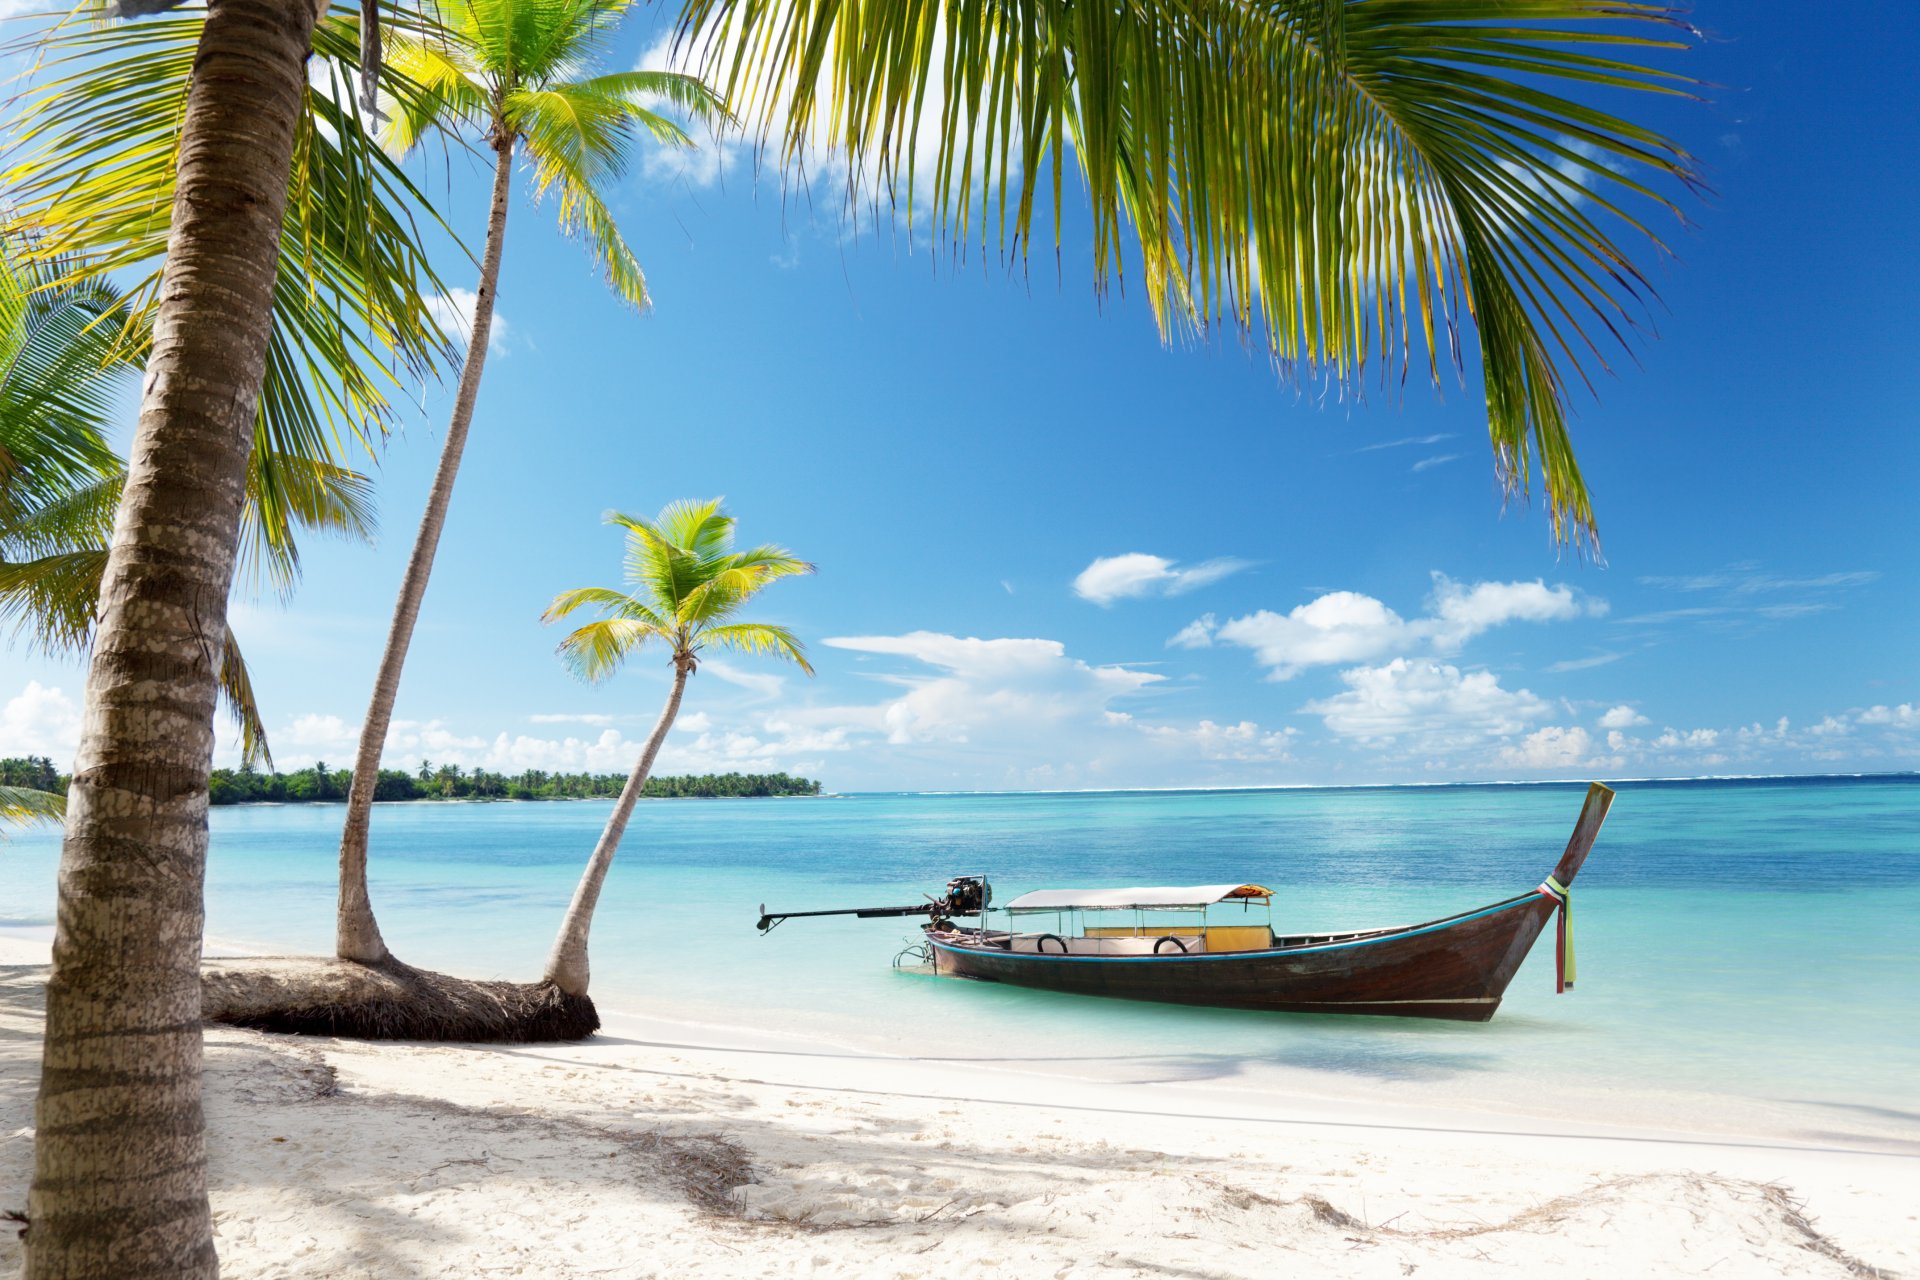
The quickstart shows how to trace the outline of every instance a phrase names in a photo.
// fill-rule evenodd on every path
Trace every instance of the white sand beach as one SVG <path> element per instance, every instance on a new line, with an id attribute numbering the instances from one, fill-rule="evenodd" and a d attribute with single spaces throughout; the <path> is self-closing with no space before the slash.
<path id="1" fill-rule="evenodd" d="M 209 1029 L 207 1095 L 213 1204 L 224 1273 L 236 1277 L 934 1276 L 953 1269 L 990 1277 L 1482 1276 L 1492 1274 L 1831 1277 L 1920 1271 L 1920 1154 L 1577 1126 L 1551 1133 L 1534 1122 L 1281 1098 L 1223 1111 L 1220 1097 L 1190 1086 L 1089 1082 L 936 1056 L 906 1059 L 613 1014 L 602 1034 L 583 1044 L 526 1048 L 354 1043 Z M 38 1054 L 45 932 L 10 929 L 0 946 L 0 1090 L 0 1210 L 25 1207 Z M 0 1274 L 20 1262 L 12 1232 L 0 1237 Z"/>

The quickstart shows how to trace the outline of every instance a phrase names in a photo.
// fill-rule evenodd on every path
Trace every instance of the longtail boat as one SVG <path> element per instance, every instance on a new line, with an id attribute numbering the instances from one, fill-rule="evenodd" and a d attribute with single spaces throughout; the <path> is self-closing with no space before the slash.
<path id="1" fill-rule="evenodd" d="M 1008 927 L 991 929 L 992 888 L 984 876 L 955 877 L 943 896 L 911 906 L 761 914 L 757 927 L 764 933 L 790 917 L 838 915 L 866 918 L 925 915 L 923 958 L 938 974 L 1059 992 L 1200 1006 L 1292 1012 L 1388 1015 L 1476 1021 L 1490 1020 L 1538 936 L 1557 914 L 1555 991 L 1575 985 L 1569 893 L 1607 814 L 1615 792 L 1592 783 L 1571 839 L 1552 874 L 1536 889 L 1478 908 L 1418 924 L 1332 933 L 1276 933 L 1271 923 L 1272 890 L 1254 883 L 1091 890 L 1043 890 L 1019 896 L 1004 906 Z M 1207 909 L 1225 904 L 1268 909 L 1266 924 L 1213 924 Z M 1014 927 L 1044 914 L 1059 922 L 1051 933 Z M 1201 915 L 1198 923 L 1164 924 L 1167 911 Z M 1132 913 L 1132 923 L 1110 924 L 1116 913 Z"/>

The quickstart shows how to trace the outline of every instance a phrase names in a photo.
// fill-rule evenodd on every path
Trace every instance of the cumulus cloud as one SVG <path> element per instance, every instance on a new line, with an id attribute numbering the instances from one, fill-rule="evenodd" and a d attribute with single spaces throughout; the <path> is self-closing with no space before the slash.
<path id="1" fill-rule="evenodd" d="M 1216 641 L 1248 647 L 1269 671 L 1269 680 L 1288 680 L 1311 667 L 1373 660 L 1391 653 L 1404 654 L 1423 647 L 1440 656 L 1452 656 L 1474 637 L 1513 621 L 1548 622 L 1604 614 L 1606 602 L 1579 597 L 1566 585 L 1547 586 L 1544 581 L 1459 583 L 1436 571 L 1425 615 L 1408 621 L 1375 597 L 1349 591 L 1329 592 L 1284 614 L 1264 610 L 1215 626 L 1208 617 L 1191 624 L 1168 643 L 1184 647 L 1199 647 Z"/>
<path id="2" fill-rule="evenodd" d="M 1415 635 L 1407 622 L 1377 599 L 1356 592 L 1340 591 L 1326 594 L 1283 615 L 1265 610 L 1221 624 L 1213 634 L 1217 640 L 1251 649 L 1272 680 L 1287 680 L 1309 667 L 1367 660 L 1413 643 Z"/>
<path id="3" fill-rule="evenodd" d="M 474 291 L 456 286 L 448 292 L 424 299 L 427 310 L 444 333 L 461 344 L 470 341 L 472 322 L 477 295 Z M 498 355 L 504 350 L 510 329 L 508 319 L 496 308 L 492 317 L 487 346 L 489 355 Z"/>
<path id="4" fill-rule="evenodd" d="M 1519 744 L 1503 748 L 1499 756 L 1504 763 L 1525 769 L 1546 770 L 1569 768 L 1588 762 L 1593 740 L 1584 728 L 1547 726 L 1526 735 Z"/>
<path id="5" fill-rule="evenodd" d="M 1601 729 L 1620 730 L 1648 724 L 1648 719 L 1629 705 L 1617 705 L 1600 716 L 1597 723 Z"/>
<path id="6" fill-rule="evenodd" d="M 1459 668 L 1432 660 L 1399 658 L 1379 667 L 1358 667 L 1341 673 L 1346 692 L 1307 703 L 1303 710 L 1321 716 L 1328 729 L 1341 736 L 1368 742 L 1407 740 L 1428 749 L 1470 746 L 1520 733 L 1547 714 L 1549 705 L 1526 689 L 1506 690 L 1491 672 L 1462 672 Z"/>
<path id="7" fill-rule="evenodd" d="M 12 756 L 45 756 L 63 771 L 76 752 L 81 729 L 81 713 L 78 704 L 59 687 L 48 687 L 34 680 L 0 709 L 0 753 Z"/>
<path id="8" fill-rule="evenodd" d="M 1037 725 L 1084 719 L 1104 713 L 1109 703 L 1165 679 L 1161 676 L 1116 665 L 1094 666 L 1067 656 L 1061 642 L 1043 639 L 961 637 L 923 631 L 897 636 L 828 637 L 825 645 L 852 651 L 909 658 L 945 674 L 890 678 L 908 691 L 878 710 L 888 741 L 897 744 L 936 741 L 965 742 L 979 732 L 1023 732 Z"/>
<path id="9" fill-rule="evenodd" d="M 1708 728 L 1681 731 L 1668 727 L 1652 742 L 1655 749 L 1668 751 L 1677 750 L 1700 750 L 1714 747 L 1720 739 L 1720 731 Z"/>
<path id="10" fill-rule="evenodd" d="M 1164 557 L 1143 553 L 1129 553 L 1121 555 L 1097 558 L 1073 580 L 1073 591 L 1082 598 L 1104 606 L 1124 598 L 1140 598 L 1152 595 L 1177 596 L 1208 585 L 1247 567 L 1247 562 L 1232 558 L 1217 558 L 1184 568 Z"/>
<path id="11" fill-rule="evenodd" d="M 1904 703 L 1896 706 L 1877 705 L 1860 712 L 1857 718 L 1860 724 L 1904 728 L 1920 727 L 1920 707 Z"/>

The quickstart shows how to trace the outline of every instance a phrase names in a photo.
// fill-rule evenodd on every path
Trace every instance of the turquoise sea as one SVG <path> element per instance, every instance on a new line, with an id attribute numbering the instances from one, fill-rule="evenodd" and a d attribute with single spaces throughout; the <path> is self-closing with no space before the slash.
<path id="1" fill-rule="evenodd" d="M 1584 787 L 1553 785 L 1079 794 L 867 794 L 806 799 L 642 802 L 602 901 L 593 938 L 594 992 L 603 1008 L 802 1036 L 884 1053 L 979 1058 L 984 1066 L 1471 1109 L 1882 1148 L 1920 1143 L 1920 778 L 1625 782 L 1575 892 L 1579 990 L 1554 996 L 1550 939 L 1542 939 L 1491 1024 L 1271 1015 L 1122 1004 L 958 982 L 890 963 L 916 932 L 912 920 L 799 920 L 761 938 L 752 927 L 760 903 L 777 910 L 913 903 L 957 873 L 987 873 L 1001 902 L 1029 888 L 1256 880 L 1279 890 L 1273 920 L 1284 930 L 1353 927 L 1428 919 L 1531 889 L 1553 865 L 1577 815 Z M 533 978 L 607 810 L 604 803 L 380 805 L 375 812 L 372 890 L 387 940 L 409 962 L 479 976 Z M 338 805 L 215 809 L 208 890 L 210 936 L 282 951 L 330 949 Z M 46 923 L 52 914 L 57 836 L 19 834 L 0 848 L 0 925 Z"/>

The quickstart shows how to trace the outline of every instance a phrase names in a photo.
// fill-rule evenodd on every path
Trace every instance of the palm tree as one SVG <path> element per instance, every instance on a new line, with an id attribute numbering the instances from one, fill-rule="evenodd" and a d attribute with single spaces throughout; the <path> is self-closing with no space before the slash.
<path id="1" fill-rule="evenodd" d="M 348 112 L 307 80 L 318 15 L 306 0 L 212 0 L 204 17 L 123 27 L 129 44 L 172 37 L 185 56 L 151 61 L 75 56 L 81 67 L 28 106 L 23 125 L 9 134 L 26 159 L 8 172 L 9 216 L 50 258 L 76 254 L 76 282 L 165 260 L 140 286 L 153 337 L 121 504 L 101 582 L 82 737 L 70 782 L 25 1238 L 27 1280 L 218 1276 L 207 1190 L 201 1083 L 201 942 L 213 717 L 252 446 L 260 420 L 311 439 L 331 414 L 379 423 L 380 345 L 411 369 L 432 357 L 431 317 L 417 292 L 426 274 L 408 220 L 383 203 L 393 188 Z M 318 37 L 357 59 L 357 41 L 326 23 Z"/>
<path id="2" fill-rule="evenodd" d="M 744 552 L 732 552 L 734 520 L 716 499 L 704 503 L 682 502 L 667 507 L 654 519 L 611 513 L 607 521 L 627 530 L 627 580 L 636 591 L 588 587 L 565 592 L 555 598 L 542 617 L 551 624 L 584 606 L 595 606 L 607 615 L 569 632 L 557 650 L 575 674 L 593 683 L 607 678 L 632 654 L 652 647 L 665 649 L 675 675 L 667 700 L 609 817 L 570 904 L 543 977 L 569 996 L 585 996 L 589 984 L 588 933 L 600 891 L 628 822 L 679 709 L 688 679 L 697 669 L 701 652 L 715 649 L 782 658 L 813 674 L 801 643 L 783 626 L 732 620 L 752 596 L 779 578 L 812 572 L 814 567 L 777 546 L 763 545 Z"/>
<path id="3" fill-rule="evenodd" d="M 405 153 L 431 131 L 474 130 L 493 153 L 494 170 L 486 238 L 463 368 L 436 473 L 401 587 L 359 741 L 340 849 L 337 954 L 344 959 L 376 964 L 389 957 L 368 898 L 366 868 L 371 813 L 381 757 L 410 640 L 424 596 L 470 426 L 490 341 L 516 152 L 523 147 L 532 164 L 536 195 L 557 194 L 562 229 L 583 238 L 618 296 L 639 309 L 648 303 L 644 274 L 612 217 L 601 191 L 622 174 L 639 133 L 681 146 L 691 141 L 679 126 L 645 104 L 661 98 L 697 117 L 720 116 L 720 104 L 697 80 L 665 72 L 588 74 L 632 0 L 442 0 L 442 29 L 397 35 L 388 46 L 386 62 L 430 94 L 397 103 L 385 138 L 390 147 Z"/>
<path id="4" fill-rule="evenodd" d="M 1594 539 L 1596 522 L 1566 429 L 1568 383 L 1610 368 L 1608 345 L 1623 346 L 1653 291 L 1615 236 L 1658 238 L 1638 219 L 1650 208 L 1682 213 L 1673 196 L 1695 182 L 1695 162 L 1675 143 L 1586 99 L 1610 92 L 1684 96 L 1693 82 L 1638 61 L 1682 46 L 1689 31 L 1669 4 L 1631 0 L 1140 0 L 900 0 L 886 4 L 684 0 L 675 48 L 725 96 L 753 134 L 793 168 L 827 142 L 848 157 L 849 197 L 869 181 L 913 211 L 921 201 L 956 245 L 993 239 L 1027 254 L 1040 190 L 1050 185 L 1055 253 L 1059 254 L 1069 148 L 1091 208 L 1094 283 L 1101 290 L 1135 257 L 1162 334 L 1261 328 L 1276 364 L 1361 393 L 1373 357 L 1382 383 L 1403 378 L 1418 346 L 1437 385 L 1443 353 L 1459 367 L 1463 316 L 1475 326 L 1496 472 L 1507 492 L 1526 495 L 1537 462 L 1556 540 Z"/>

